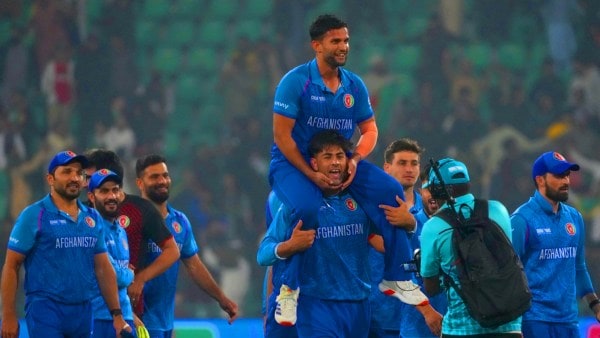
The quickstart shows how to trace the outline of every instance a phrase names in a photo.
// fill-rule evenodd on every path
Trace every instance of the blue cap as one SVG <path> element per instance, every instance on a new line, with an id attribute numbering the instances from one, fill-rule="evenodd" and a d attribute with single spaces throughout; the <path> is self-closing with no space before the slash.
<path id="1" fill-rule="evenodd" d="M 113 181 L 120 185 L 122 182 L 122 178 L 112 171 L 105 169 L 100 169 L 92 174 L 88 184 L 88 191 L 93 192 L 97 188 L 101 186 L 104 182 L 109 181 Z"/>
<path id="2" fill-rule="evenodd" d="M 82 155 L 76 155 L 73 151 L 67 150 L 58 153 L 54 156 L 50 163 L 48 167 L 48 173 L 53 173 L 57 167 L 66 165 L 72 162 L 77 162 L 81 163 L 82 167 L 85 168 L 89 165 L 89 163 L 86 157 Z"/>
<path id="3" fill-rule="evenodd" d="M 549 151 L 539 156 L 535 161 L 533 165 L 532 172 L 532 177 L 535 181 L 535 176 L 541 176 L 547 173 L 551 173 L 557 175 L 562 174 L 567 171 L 578 171 L 581 167 L 577 164 L 568 162 L 563 155 L 557 152 Z"/>
<path id="4" fill-rule="evenodd" d="M 444 158 L 437 162 L 439 170 L 445 185 L 449 185 L 466 183 L 470 182 L 470 179 L 467 168 L 464 163 L 458 161 L 451 158 Z M 439 180 L 433 168 L 431 168 L 428 177 L 428 181 L 422 184 L 422 188 L 427 188 L 433 185 L 440 184 Z"/>

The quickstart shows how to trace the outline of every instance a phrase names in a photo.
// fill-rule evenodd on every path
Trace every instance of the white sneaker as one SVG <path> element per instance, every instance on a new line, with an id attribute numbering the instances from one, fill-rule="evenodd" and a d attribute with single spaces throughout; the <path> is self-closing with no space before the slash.
<path id="1" fill-rule="evenodd" d="M 299 294 L 299 288 L 295 290 L 290 289 L 287 285 L 283 284 L 280 289 L 279 294 L 276 299 L 277 304 L 275 312 L 275 318 L 276 322 L 283 326 L 291 326 L 295 325 L 297 319 L 296 314 L 297 306 L 297 302 Z"/>
<path id="2" fill-rule="evenodd" d="M 379 285 L 379 290 L 383 293 L 389 296 L 393 296 L 397 298 L 401 301 L 407 304 L 414 305 L 425 305 L 429 303 L 427 296 L 420 291 L 420 287 L 416 284 L 409 280 L 407 281 L 391 281 L 383 280 Z"/>

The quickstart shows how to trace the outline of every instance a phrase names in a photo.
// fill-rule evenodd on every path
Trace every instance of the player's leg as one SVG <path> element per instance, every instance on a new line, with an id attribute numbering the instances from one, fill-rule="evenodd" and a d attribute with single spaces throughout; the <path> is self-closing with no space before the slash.
<path id="1" fill-rule="evenodd" d="M 398 206 L 395 196 L 405 199 L 402 187 L 397 180 L 386 173 L 380 168 L 366 161 L 361 161 L 358 166 L 356 175 L 350 187 L 350 191 L 352 195 L 374 223 L 383 237 L 385 246 L 383 282 L 380 286 L 380 290 L 385 293 L 396 297 L 408 304 L 426 304 L 427 298 L 420 290 L 419 286 L 412 282 L 412 272 L 405 270 L 401 267 L 412 259 L 411 247 L 407 232 L 402 228 L 396 227 L 388 222 L 383 211 L 378 205 L 385 205 Z"/>
<path id="2" fill-rule="evenodd" d="M 273 167 L 270 176 L 270 180 L 273 190 L 277 196 L 292 212 L 292 223 L 296 224 L 299 220 L 303 220 L 303 229 L 313 229 L 317 227 L 317 216 L 322 198 L 321 190 L 297 169 L 287 162 L 283 162 L 278 165 Z M 299 292 L 298 278 L 303 259 L 303 254 L 299 253 L 290 257 L 283 263 L 285 267 L 282 274 L 282 282 L 278 297 L 278 303 L 276 308 L 275 317 L 280 324 L 288 326 L 296 324 L 296 312 L 297 300 Z"/>

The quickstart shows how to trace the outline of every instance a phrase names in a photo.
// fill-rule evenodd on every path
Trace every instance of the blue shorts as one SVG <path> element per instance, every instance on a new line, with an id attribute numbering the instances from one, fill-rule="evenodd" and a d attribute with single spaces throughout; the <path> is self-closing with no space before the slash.
<path id="1" fill-rule="evenodd" d="M 299 337 L 367 337 L 369 332 L 370 320 L 370 304 L 368 299 L 353 301 L 324 300 L 304 295 L 303 296 L 301 291 L 298 303 L 297 314 L 297 321 L 296 325 Z"/>
<path id="2" fill-rule="evenodd" d="M 47 298 L 27 297 L 25 307 L 25 316 L 28 332 L 30 337 L 60 338 L 66 337 L 74 337 L 89 338 L 93 330 L 92 307 L 91 302 L 87 302 L 75 304 L 67 304 L 58 302 Z"/>
<path id="3" fill-rule="evenodd" d="M 554 338 L 579 338 L 580 336 L 578 326 L 576 323 L 561 323 L 537 321 L 531 321 L 522 321 L 522 332 L 524 338 L 535 338 L 539 337 Z"/>

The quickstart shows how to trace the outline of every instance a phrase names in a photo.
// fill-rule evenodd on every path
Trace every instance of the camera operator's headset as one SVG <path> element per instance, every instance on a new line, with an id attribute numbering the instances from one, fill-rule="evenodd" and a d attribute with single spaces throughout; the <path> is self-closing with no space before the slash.
<path id="1" fill-rule="evenodd" d="M 430 159 L 431 168 L 428 177 L 428 184 L 427 188 L 430 192 L 433 198 L 437 200 L 448 200 L 452 199 L 453 191 L 453 186 L 446 186 L 442 178 L 441 174 L 439 170 L 444 166 L 453 161 L 451 160 L 453 159 L 445 158 L 434 162 L 433 159 Z"/>

